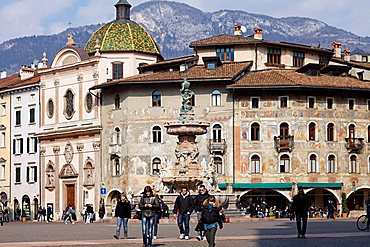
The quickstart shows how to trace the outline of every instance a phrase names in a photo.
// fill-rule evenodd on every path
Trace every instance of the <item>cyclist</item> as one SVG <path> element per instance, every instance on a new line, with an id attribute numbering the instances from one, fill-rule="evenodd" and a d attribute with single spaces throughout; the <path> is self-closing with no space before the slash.
<path id="1" fill-rule="evenodd" d="M 367 225 L 366 229 L 369 229 L 370 221 L 369 223 L 370 217 L 370 195 L 369 193 L 368 198 L 365 202 L 367 217 L 368 221 L 367 219 Z"/>

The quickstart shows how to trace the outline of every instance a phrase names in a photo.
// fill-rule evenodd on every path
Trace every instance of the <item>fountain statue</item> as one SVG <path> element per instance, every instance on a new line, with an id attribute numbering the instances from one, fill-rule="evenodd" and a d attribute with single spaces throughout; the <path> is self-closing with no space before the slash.
<path id="1" fill-rule="evenodd" d="M 190 88 L 190 84 L 186 79 L 182 82 L 180 91 L 182 98 L 182 104 L 178 121 L 174 122 L 166 123 L 165 126 L 169 135 L 175 135 L 179 138 L 175 150 L 176 159 L 170 170 L 166 170 L 166 175 L 163 174 L 161 181 L 165 190 L 169 191 L 174 189 L 176 190 L 180 190 L 182 186 L 186 186 L 191 190 L 195 191 L 198 184 L 203 183 L 204 178 L 203 174 L 203 170 L 199 163 L 199 151 L 196 140 L 196 136 L 206 134 L 207 132 L 207 128 L 211 125 L 207 122 L 203 122 L 195 121 L 193 108 L 191 105 L 191 100 L 194 94 L 194 93 Z"/>

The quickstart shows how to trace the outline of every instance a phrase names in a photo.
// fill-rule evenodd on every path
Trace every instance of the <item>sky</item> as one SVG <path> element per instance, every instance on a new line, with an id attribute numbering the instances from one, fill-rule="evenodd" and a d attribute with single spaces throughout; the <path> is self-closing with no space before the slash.
<path id="1" fill-rule="evenodd" d="M 25 36 L 51 34 L 58 33 L 69 27 L 68 23 L 71 22 L 71 27 L 76 27 L 89 24 L 94 24 L 106 22 L 113 20 L 115 15 L 114 5 L 118 0 L 4 0 L 0 0 L 0 21 L 1 25 L 0 32 L 0 44 L 5 41 L 11 39 Z M 302 16 L 317 19 L 331 25 L 354 33 L 361 36 L 370 36 L 370 0 L 174 0 L 185 3 L 207 12 L 211 12 L 223 9 L 241 10 L 251 13 L 268 15 L 274 17 Z M 133 7 L 148 0 L 128 0 Z"/>

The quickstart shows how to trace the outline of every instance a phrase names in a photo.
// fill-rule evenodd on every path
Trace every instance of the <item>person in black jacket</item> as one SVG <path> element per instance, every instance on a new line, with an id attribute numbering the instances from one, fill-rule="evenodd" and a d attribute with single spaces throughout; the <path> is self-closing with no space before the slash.
<path id="1" fill-rule="evenodd" d="M 143 245 L 146 247 L 151 247 L 152 245 L 153 233 L 153 228 L 155 219 L 155 215 L 157 211 L 158 211 L 160 206 L 159 202 L 158 197 L 154 196 L 152 189 L 149 185 L 144 188 L 144 192 L 143 196 L 140 201 L 139 206 L 140 209 L 142 213 L 142 229 Z"/>
<path id="2" fill-rule="evenodd" d="M 298 194 L 293 197 L 292 209 L 293 213 L 294 211 L 296 216 L 296 221 L 298 234 L 298 238 L 307 238 L 305 237 L 307 226 L 308 210 L 310 206 L 310 202 L 309 199 L 302 189 L 304 188 L 300 186 L 298 189 Z"/>
<path id="3" fill-rule="evenodd" d="M 115 217 L 117 217 L 116 232 L 116 233 L 113 238 L 119 239 L 121 225 L 123 225 L 124 234 L 124 238 L 127 238 L 128 234 L 128 221 L 131 217 L 131 205 L 125 193 L 124 192 L 121 194 L 121 198 L 118 202 L 115 211 Z"/>
<path id="4" fill-rule="evenodd" d="M 204 184 L 200 185 L 198 191 L 198 195 L 195 196 L 194 203 L 194 207 L 196 214 L 197 212 L 197 217 L 198 223 L 200 222 L 203 205 L 204 201 L 208 199 L 210 196 L 205 186 Z M 198 235 L 196 238 L 198 241 L 205 240 L 205 236 L 204 231 L 200 228 L 199 232 L 198 230 Z"/>
<path id="5" fill-rule="evenodd" d="M 219 203 L 214 196 L 210 196 L 207 200 L 204 201 L 201 216 L 201 220 L 200 220 L 203 225 L 205 232 L 206 237 L 209 247 L 214 247 L 215 245 L 215 238 L 218 226 L 219 226 L 221 230 L 223 227 L 223 219 L 221 211 L 221 208 Z"/>
<path id="6" fill-rule="evenodd" d="M 189 236 L 190 228 L 189 224 L 190 222 L 190 216 L 193 210 L 193 200 L 189 193 L 187 188 L 183 187 L 180 194 L 176 199 L 173 211 L 174 217 L 177 221 L 180 233 L 179 239 L 184 239 L 189 240 Z"/>

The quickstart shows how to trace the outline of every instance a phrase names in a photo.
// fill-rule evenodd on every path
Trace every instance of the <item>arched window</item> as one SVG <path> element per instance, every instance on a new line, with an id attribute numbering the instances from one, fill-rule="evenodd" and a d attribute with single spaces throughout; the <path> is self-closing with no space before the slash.
<path id="1" fill-rule="evenodd" d="M 281 137 L 285 137 L 289 136 L 289 125 L 286 123 L 281 123 L 280 126 L 280 135 Z"/>
<path id="2" fill-rule="evenodd" d="M 191 98 L 190 101 L 190 105 L 194 107 L 195 105 L 195 93 L 194 93 Z"/>
<path id="3" fill-rule="evenodd" d="M 290 171 L 290 157 L 287 155 L 285 154 L 281 156 L 280 159 L 279 172 L 282 173 L 289 173 Z"/>
<path id="4" fill-rule="evenodd" d="M 327 172 L 330 173 L 335 173 L 335 156 L 333 155 L 329 155 L 328 159 L 328 163 Z"/>
<path id="5" fill-rule="evenodd" d="M 87 112 L 90 113 L 92 111 L 93 105 L 93 98 L 91 94 L 89 92 L 86 96 L 85 103 L 85 107 Z"/>
<path id="6" fill-rule="evenodd" d="M 114 133 L 113 140 L 113 144 L 120 145 L 121 145 L 121 132 L 119 128 L 117 127 L 116 126 Z"/>
<path id="7" fill-rule="evenodd" d="M 309 172 L 314 173 L 316 173 L 318 169 L 317 168 L 317 156 L 315 154 L 311 154 L 309 158 Z"/>
<path id="8" fill-rule="evenodd" d="M 212 93 L 212 99 L 211 97 L 212 102 L 212 106 L 221 106 L 221 92 L 218 90 L 214 90 Z"/>
<path id="9" fill-rule="evenodd" d="M 367 129 L 368 143 L 370 143 L 370 124 Z"/>
<path id="10" fill-rule="evenodd" d="M 160 168 L 161 160 L 158 158 L 154 158 L 152 161 L 152 175 L 159 175 L 160 173 Z"/>
<path id="11" fill-rule="evenodd" d="M 121 164 L 120 157 L 116 155 L 112 155 L 111 158 L 112 165 L 113 169 L 113 176 L 120 176 L 121 174 Z"/>
<path id="12" fill-rule="evenodd" d="M 253 155 L 251 159 L 251 173 L 261 173 L 260 164 L 260 157 L 257 155 Z"/>
<path id="13" fill-rule="evenodd" d="M 334 141 L 334 125 L 333 123 L 329 123 L 327 126 L 327 141 Z"/>
<path id="14" fill-rule="evenodd" d="M 115 105 L 115 110 L 121 109 L 120 108 L 120 95 L 118 94 L 115 95 L 115 101 L 114 99 Z"/>
<path id="15" fill-rule="evenodd" d="M 316 124 L 314 123 L 310 123 L 309 126 L 309 140 L 311 141 L 315 141 L 316 137 L 315 139 L 316 135 L 315 133 L 316 129 Z"/>
<path id="16" fill-rule="evenodd" d="M 152 138 L 153 143 L 160 143 L 162 142 L 161 138 L 162 140 L 161 135 L 161 128 L 158 126 L 154 126 L 152 130 L 152 136 L 153 140 Z"/>
<path id="17" fill-rule="evenodd" d="M 223 161 L 221 157 L 217 156 L 215 156 L 214 159 L 214 165 L 216 169 L 216 173 L 219 174 L 223 174 Z"/>
<path id="18" fill-rule="evenodd" d="M 354 155 L 353 154 L 350 158 L 350 173 L 357 173 L 357 157 Z"/>
<path id="19" fill-rule="evenodd" d="M 355 137 L 355 126 L 356 125 L 353 124 L 349 125 L 348 129 L 349 133 L 349 137 L 350 139 L 354 139 Z"/>
<path id="20" fill-rule="evenodd" d="M 213 124 L 212 132 L 213 138 L 213 142 L 221 142 L 222 138 L 222 128 L 220 124 L 215 124 L 214 126 Z"/>
<path id="21" fill-rule="evenodd" d="M 67 90 L 67 91 L 64 97 L 65 97 L 65 115 L 67 119 L 71 119 L 75 111 L 74 108 L 74 95 L 72 91 L 71 90 Z"/>
<path id="22" fill-rule="evenodd" d="M 152 95 L 152 107 L 161 107 L 161 92 L 157 90 L 153 92 Z"/>
<path id="23" fill-rule="evenodd" d="M 251 126 L 251 141 L 259 141 L 260 139 L 260 125 L 257 123 L 253 123 Z"/>
<path id="24" fill-rule="evenodd" d="M 368 173 L 370 173 L 370 155 L 368 158 Z"/>

